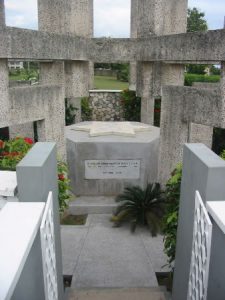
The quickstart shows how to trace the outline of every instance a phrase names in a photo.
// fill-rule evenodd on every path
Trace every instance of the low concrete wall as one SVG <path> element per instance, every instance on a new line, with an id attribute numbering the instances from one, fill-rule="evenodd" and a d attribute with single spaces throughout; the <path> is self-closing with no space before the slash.
<path id="1" fill-rule="evenodd" d="M 90 95 L 89 102 L 90 100 L 90 106 L 92 110 L 92 120 L 95 121 L 120 121 L 124 120 L 123 115 L 123 109 L 121 105 L 121 90 L 91 90 L 89 91 Z"/>
<path id="2" fill-rule="evenodd" d="M 214 89 L 218 88 L 219 90 L 220 84 L 221 83 L 217 83 L 201 82 L 194 82 L 192 86 L 196 88 L 209 89 Z"/>

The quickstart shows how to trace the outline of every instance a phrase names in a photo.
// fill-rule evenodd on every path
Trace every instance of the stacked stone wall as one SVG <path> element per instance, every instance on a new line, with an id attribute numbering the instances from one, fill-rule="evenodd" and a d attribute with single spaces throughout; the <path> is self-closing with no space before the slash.
<path id="1" fill-rule="evenodd" d="M 116 91 L 98 90 L 91 90 L 90 93 L 89 102 L 90 100 L 90 106 L 92 110 L 92 120 L 95 121 L 120 121 L 124 120 L 123 117 L 123 108 L 121 104 L 121 91 L 117 90 Z"/>

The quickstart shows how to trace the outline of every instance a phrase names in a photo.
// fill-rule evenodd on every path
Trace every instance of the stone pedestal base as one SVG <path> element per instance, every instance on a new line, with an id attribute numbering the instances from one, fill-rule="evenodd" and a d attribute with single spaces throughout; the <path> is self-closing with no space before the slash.
<path id="1" fill-rule="evenodd" d="M 137 185 L 144 187 L 149 182 L 156 182 L 157 178 L 159 142 L 160 129 L 149 125 L 149 131 L 136 132 L 136 135 L 131 137 L 123 136 L 109 135 L 90 137 L 89 132 L 81 131 L 75 131 L 74 127 L 91 123 L 89 122 L 84 122 L 76 125 L 68 126 L 66 130 L 67 144 L 67 157 L 72 188 L 73 192 L 77 195 L 91 195 L 95 196 L 102 195 L 116 195 L 122 192 L 127 185 Z M 130 123 L 136 127 L 138 123 Z"/>

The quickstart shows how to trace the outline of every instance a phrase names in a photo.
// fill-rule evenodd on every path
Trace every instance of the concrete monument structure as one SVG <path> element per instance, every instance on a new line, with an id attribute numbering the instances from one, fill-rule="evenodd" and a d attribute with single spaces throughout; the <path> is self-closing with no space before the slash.
<path id="1" fill-rule="evenodd" d="M 108 63 L 125 62 L 134 63 L 133 70 L 137 61 L 137 72 L 136 81 L 137 95 L 142 96 L 142 107 L 141 122 L 153 125 L 155 98 L 162 97 L 161 138 L 159 165 L 159 180 L 165 183 L 171 170 L 177 162 L 181 160 L 183 142 L 194 141 L 203 142 L 210 146 L 212 135 L 212 126 L 224 127 L 223 122 L 218 122 L 224 114 L 224 70 L 222 74 L 221 85 L 215 93 L 220 99 L 215 110 L 218 119 L 213 121 L 209 114 L 207 99 L 211 98 L 213 91 L 201 89 L 187 90 L 195 96 L 194 103 L 186 105 L 188 94 L 183 86 L 183 64 L 188 63 L 220 63 L 224 66 L 225 30 L 218 30 L 201 33 L 185 33 L 186 27 L 187 0 L 156 0 L 152 1 L 144 0 L 132 0 L 131 39 L 93 38 L 93 0 L 56 0 L 38 1 L 39 31 L 6 27 L 5 22 L 4 1 L 0 0 L 0 38 L 2 42 L 0 46 L 0 127 L 14 126 L 11 131 L 13 137 L 17 134 L 15 126 L 27 123 L 37 122 L 38 141 L 56 141 L 60 155 L 65 156 L 64 118 L 65 114 L 64 99 L 68 98 L 76 107 L 80 108 L 80 98 L 88 95 L 89 84 L 91 75 L 90 62 Z M 40 86 L 18 87 L 9 87 L 9 80 L 7 63 L 8 59 L 37 61 L 41 62 Z M 21 125 L 17 131 L 28 134 Z M 198 97 L 202 93 L 207 97 Z M 179 124 L 176 129 L 175 119 Z M 184 116 L 188 110 L 188 117 Z M 132 80 L 134 85 L 135 75 Z"/>
<path id="2" fill-rule="evenodd" d="M 124 187 L 130 185 L 139 185 L 143 187 L 149 182 L 154 182 L 157 177 L 157 167 L 159 140 L 159 129 L 155 127 L 139 123 L 133 122 L 85 122 L 67 127 L 67 155 L 72 187 L 75 194 L 80 195 L 116 195 L 123 191 Z"/>

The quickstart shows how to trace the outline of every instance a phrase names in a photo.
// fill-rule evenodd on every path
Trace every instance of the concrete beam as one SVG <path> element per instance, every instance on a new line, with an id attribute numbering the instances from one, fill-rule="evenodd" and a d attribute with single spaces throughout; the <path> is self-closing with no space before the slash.
<path id="1" fill-rule="evenodd" d="M 39 60 L 88 60 L 87 54 L 88 44 L 88 40 L 84 38 L 79 37 L 72 35 L 60 35 L 58 34 L 18 28 L 6 27 L 6 29 L 0 31 L 0 38 L 1 42 L 0 49 L 0 58 L 6 58 Z"/>
<path id="2" fill-rule="evenodd" d="M 160 61 L 180 63 L 189 63 L 204 62 L 217 63 L 220 61 L 225 61 L 225 30 L 179 34 L 160 36 L 152 36 L 147 39 L 105 39 L 107 38 L 89 39 L 80 37 L 70 34 L 63 35 L 24 29 L 7 27 L 0 31 L 0 39 L 2 42 L 0 46 L 0 58 L 28 59 L 35 60 L 81 60 L 86 61 L 91 60 L 97 62 L 119 62 L 142 61 Z"/>

